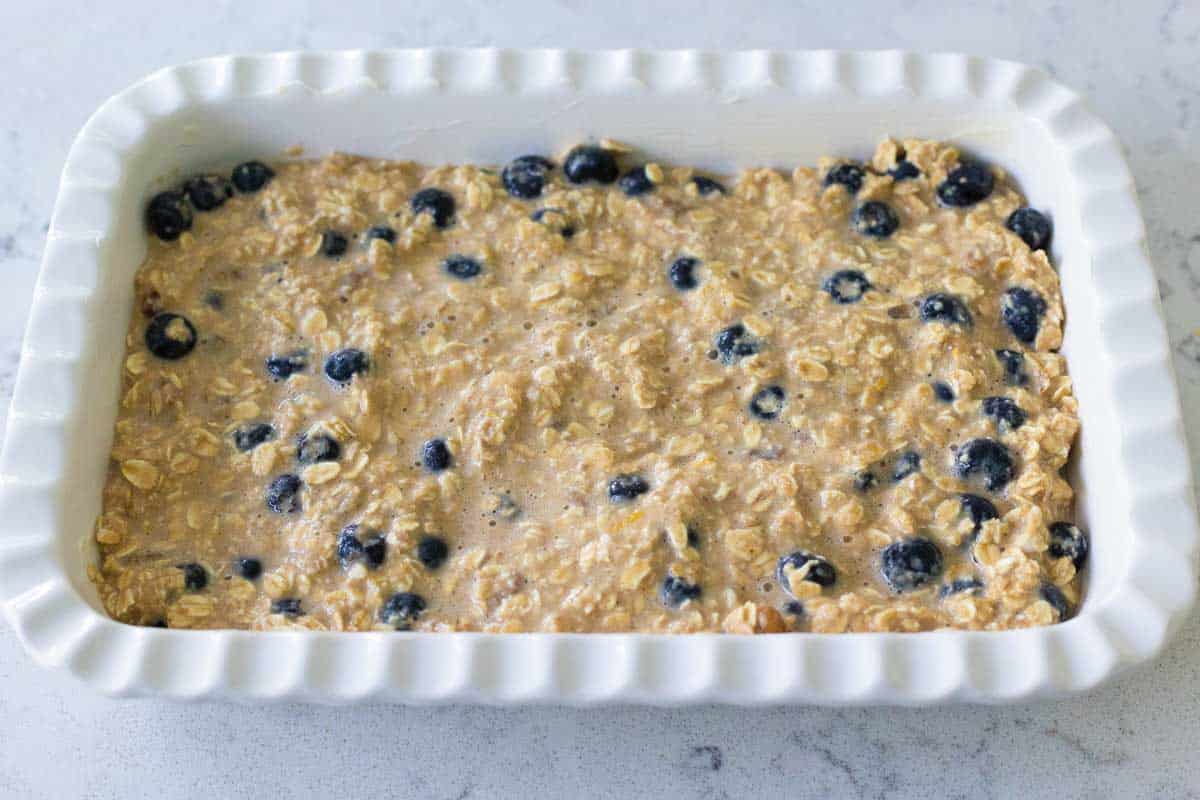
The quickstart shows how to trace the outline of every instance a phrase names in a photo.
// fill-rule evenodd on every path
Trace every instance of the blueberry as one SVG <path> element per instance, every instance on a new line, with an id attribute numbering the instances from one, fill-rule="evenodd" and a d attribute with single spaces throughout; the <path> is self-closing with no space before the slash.
<path id="1" fill-rule="evenodd" d="M 883 551 L 881 557 L 881 570 L 884 580 L 893 591 L 900 592 L 911 591 L 940 576 L 943 569 L 943 560 L 941 552 L 935 543 L 925 538 L 915 537 L 896 541 L 888 545 Z"/>
<path id="2" fill-rule="evenodd" d="M 1031 250 L 1044 250 L 1049 244 L 1052 234 L 1052 224 L 1049 218 L 1035 209 L 1024 207 L 1015 210 L 1007 219 L 1005 224 L 1007 228 L 1019 236 Z"/>
<path id="3" fill-rule="evenodd" d="M 529 200 L 541 196 L 547 179 L 547 175 L 554 167 L 552 162 L 540 156 L 529 155 L 516 158 L 503 168 L 501 176 L 502 182 L 509 195 L 518 199 Z"/>
<path id="4" fill-rule="evenodd" d="M 547 220 L 546 217 L 552 215 L 563 220 L 561 227 L 559 227 L 559 232 L 564 238 L 568 239 L 572 238 L 576 231 L 574 226 L 566 222 L 566 214 L 562 209 L 548 207 L 537 209 L 531 214 L 530 219 L 535 222 L 549 225 L 553 220 Z"/>
<path id="5" fill-rule="evenodd" d="M 996 349 L 995 353 L 1003 368 L 1006 383 L 1010 385 L 1024 385 L 1028 379 L 1024 371 L 1024 356 L 1021 352 L 1005 349 Z"/>
<path id="6" fill-rule="evenodd" d="M 256 423 L 234 430 L 234 441 L 236 449 L 241 452 L 248 452 L 264 442 L 274 439 L 276 435 L 274 427 L 267 423 Z"/>
<path id="7" fill-rule="evenodd" d="M 614 477 L 608 484 L 607 493 L 612 502 L 621 502 L 631 500 L 649 491 L 649 486 L 646 480 L 635 474 L 625 474 Z"/>
<path id="8" fill-rule="evenodd" d="M 238 576 L 251 581 L 255 580 L 261 576 L 262 572 L 262 563 L 258 558 L 242 557 L 234 560 L 233 565 L 234 573 Z"/>
<path id="9" fill-rule="evenodd" d="M 1059 521 L 1052 523 L 1049 527 L 1050 539 L 1048 550 L 1049 554 L 1055 558 L 1069 557 L 1077 569 L 1081 568 L 1088 556 L 1089 550 L 1089 540 L 1087 534 L 1073 523 Z"/>
<path id="10" fill-rule="evenodd" d="M 919 311 L 921 319 L 924 323 L 938 322 L 968 326 L 972 324 L 972 317 L 965 303 L 956 296 L 945 293 L 935 293 L 929 295 L 921 301 Z"/>
<path id="11" fill-rule="evenodd" d="M 272 512 L 282 514 L 299 512 L 301 508 L 299 496 L 301 485 L 299 477 L 293 474 L 283 474 L 272 480 L 267 489 L 266 496 L 266 504 Z"/>
<path id="12" fill-rule="evenodd" d="M 698 258 L 684 256 L 674 260 L 668 270 L 668 276 L 671 283 L 675 288 L 684 291 L 694 289 L 699 285 L 694 270 L 701 264 Z"/>
<path id="13" fill-rule="evenodd" d="M 943 205 L 953 207 L 965 207 L 973 205 L 985 199 L 992 193 L 994 186 L 994 176 L 988 167 L 976 162 L 961 162 L 957 167 L 949 172 L 945 181 L 938 186 L 936 192 L 938 198 Z"/>
<path id="14" fill-rule="evenodd" d="M 852 214 L 851 223 L 854 230 L 860 234 L 876 238 L 886 238 L 893 234 L 900 226 L 900 220 L 895 211 L 885 203 L 878 201 L 868 201 L 857 207 Z"/>
<path id="15" fill-rule="evenodd" d="M 370 569 L 376 569 L 380 567 L 386 559 L 387 547 L 387 541 L 385 536 L 381 534 L 376 534 L 363 541 L 363 555 L 366 566 Z"/>
<path id="16" fill-rule="evenodd" d="M 972 538 L 977 536 L 983 524 L 988 521 L 997 519 L 999 515 L 995 505 L 985 498 L 978 495 L 963 492 L 959 497 L 961 508 L 961 513 L 966 514 L 973 522 Z"/>
<path id="17" fill-rule="evenodd" d="M 854 484 L 856 489 L 861 492 L 866 492 L 875 487 L 878 482 L 877 476 L 871 470 L 862 470 L 854 474 Z"/>
<path id="18" fill-rule="evenodd" d="M 805 610 L 803 605 L 801 602 L 792 600 L 784 604 L 783 610 L 790 615 L 799 617 L 805 615 Z"/>
<path id="19" fill-rule="evenodd" d="M 427 536 L 418 541 L 417 552 L 418 560 L 426 567 L 432 570 L 440 567 L 448 557 L 449 549 L 446 543 L 442 538 L 434 536 Z"/>
<path id="20" fill-rule="evenodd" d="M 448 468 L 452 462 L 452 455 L 445 441 L 439 438 L 426 441 L 421 447 L 421 461 L 424 468 L 431 472 L 439 472 Z"/>
<path id="21" fill-rule="evenodd" d="M 892 169 L 888 170 L 888 174 L 896 182 L 914 179 L 920 176 L 920 171 L 918 167 L 910 161 L 904 160 L 899 160 Z"/>
<path id="22" fill-rule="evenodd" d="M 938 593 L 939 597 L 944 598 L 949 596 L 966 592 L 973 593 L 978 593 L 983 587 L 982 583 L 978 578 L 972 577 L 967 578 L 960 578 L 941 586 Z"/>
<path id="23" fill-rule="evenodd" d="M 337 383 L 348 383 L 355 375 L 366 371 L 369 365 L 369 359 L 363 351 L 355 348 L 346 348 L 335 352 L 329 355 L 324 364 L 324 372 L 329 379 Z"/>
<path id="24" fill-rule="evenodd" d="M 453 197 L 449 193 L 437 188 L 427 188 L 419 191 L 413 195 L 410 201 L 411 209 L 416 216 L 425 213 L 431 214 L 435 226 L 441 230 L 453 224 L 456 206 Z"/>
<path id="25" fill-rule="evenodd" d="M 996 491 L 1004 488 L 1014 475 L 1014 462 L 1009 450 L 1002 444 L 990 438 L 976 438 L 967 442 L 959 448 L 954 458 L 954 473 L 961 479 L 966 480 L 978 476 L 989 491 Z"/>
<path id="26" fill-rule="evenodd" d="M 461 280 L 468 280 L 475 277 L 481 273 L 482 269 L 480 262 L 470 257 L 459 254 L 453 254 L 443 261 L 443 269 L 452 276 Z"/>
<path id="27" fill-rule="evenodd" d="M 206 569 L 203 565 L 196 563 L 179 564 L 177 567 L 183 571 L 185 590 L 195 592 L 201 591 L 208 585 L 208 573 Z"/>
<path id="28" fill-rule="evenodd" d="M 850 269 L 836 271 L 822 282 L 821 288 L 830 295 L 834 302 L 841 304 L 850 304 L 858 302 L 872 286 L 861 271 Z"/>
<path id="29" fill-rule="evenodd" d="M 776 579 L 781 589 L 790 596 L 793 597 L 789 577 L 789 572 L 803 570 L 807 565 L 807 572 L 802 579 L 825 588 L 832 585 L 837 581 L 837 572 L 833 565 L 824 557 L 801 550 L 797 550 L 778 558 L 776 573 Z"/>
<path id="30" fill-rule="evenodd" d="M 345 236 L 338 232 L 331 230 L 326 230 L 322 235 L 320 247 L 321 254 L 330 258 L 335 258 L 344 254 L 348 247 L 348 241 Z"/>
<path id="31" fill-rule="evenodd" d="M 296 458 L 299 463 L 307 465 L 325 461 L 336 461 L 340 455 L 340 444 L 328 434 L 319 433 L 317 434 L 301 434 L 297 440 Z"/>
<path id="32" fill-rule="evenodd" d="M 564 162 L 564 172 L 570 183 L 581 183 L 592 181 L 603 184 L 610 184 L 617 180 L 618 169 L 615 157 L 611 152 L 595 146 L 578 146 L 569 152 Z"/>
<path id="33" fill-rule="evenodd" d="M 938 400 L 945 403 L 951 403 L 957 398 L 950 384 L 940 381 L 936 381 L 931 384 L 936 398 Z"/>
<path id="34" fill-rule="evenodd" d="M 188 319 L 180 315 L 168 312 L 162 312 L 153 317 L 146 329 L 144 339 L 148 350 L 156 357 L 166 360 L 177 360 L 189 354 L 195 347 L 197 340 L 197 331 Z"/>
<path id="35" fill-rule="evenodd" d="M 920 455 L 913 451 L 909 451 L 902 454 L 896 461 L 893 467 L 892 476 L 893 482 L 898 482 L 919 471 L 921 462 Z"/>
<path id="36" fill-rule="evenodd" d="M 380 609 L 380 620 L 386 624 L 392 625 L 398 630 L 406 630 L 412 621 L 417 620 L 426 609 L 426 602 L 420 595 L 410 592 L 399 592 L 390 596 Z"/>
<path id="37" fill-rule="evenodd" d="M 650 192 L 656 187 L 647 174 L 644 166 L 638 166 L 626 172 L 618 181 L 618 186 L 625 195 L 632 197 L 639 196 Z"/>
<path id="38" fill-rule="evenodd" d="M 687 601 L 698 599 L 702 593 L 701 586 L 689 583 L 684 580 L 668 573 L 665 578 L 660 589 L 660 598 L 663 604 L 670 608 L 677 608 Z"/>
<path id="39" fill-rule="evenodd" d="M 184 182 L 182 189 L 195 209 L 202 212 L 211 211 L 223 205 L 226 200 L 233 196 L 234 190 L 229 180 L 219 175 L 201 175 L 190 178 Z"/>
<path id="40" fill-rule="evenodd" d="M 851 163 L 843 163 L 835 166 L 828 171 L 823 179 L 823 186 L 841 185 L 852 194 L 856 194 L 861 189 L 865 174 L 863 168 L 857 164 Z"/>
<path id="41" fill-rule="evenodd" d="M 774 420 L 782 410 L 785 404 L 785 392 L 780 386 L 772 385 L 759 390 L 753 397 L 749 404 L 749 410 L 752 416 L 764 420 Z"/>
<path id="42" fill-rule="evenodd" d="M 303 351 L 294 351 L 283 355 L 270 355 L 265 362 L 265 369 L 271 377 L 280 380 L 286 379 L 293 374 L 307 369 L 307 354 Z"/>
<path id="43" fill-rule="evenodd" d="M 1004 323 L 1018 340 L 1026 344 L 1032 344 L 1036 339 L 1041 317 L 1047 308 L 1043 298 L 1035 291 L 1019 287 L 1014 287 L 1007 290 L 1002 298 L 1001 315 Z"/>
<path id="44" fill-rule="evenodd" d="M 343 569 L 347 568 L 363 558 L 364 550 L 363 544 L 357 534 L 360 527 L 356 524 L 349 524 L 338 535 L 336 550 L 338 559 Z"/>
<path id="45" fill-rule="evenodd" d="M 145 224 L 150 231 L 162 241 L 174 241 L 184 232 L 192 228 L 192 214 L 183 192 L 173 191 L 164 191 L 154 196 L 146 207 L 145 216 Z"/>
<path id="46" fill-rule="evenodd" d="M 1060 588 L 1052 583 L 1048 582 L 1043 582 L 1039 588 L 1039 592 L 1042 598 L 1052 606 L 1057 613 L 1060 622 L 1070 617 L 1070 604 L 1066 597 Z"/>
<path id="47" fill-rule="evenodd" d="M 741 358 L 753 355 L 759 352 L 760 347 L 759 343 L 751 338 L 743 325 L 739 323 L 730 326 L 722 330 L 715 339 L 715 347 L 723 364 L 732 364 Z"/>
<path id="48" fill-rule="evenodd" d="M 270 614 L 279 614 L 289 618 L 295 618 L 304 615 L 299 598 L 279 598 L 272 601 L 270 605 Z"/>
<path id="49" fill-rule="evenodd" d="M 1023 425 L 1027 417 L 1026 413 L 1011 399 L 1003 396 L 985 397 L 982 402 L 982 411 L 984 415 L 993 419 L 1001 431 L 1009 431 L 1018 429 Z"/>
<path id="50" fill-rule="evenodd" d="M 368 243 L 374 239 L 380 239 L 388 243 L 394 243 L 396 238 L 396 233 L 394 229 L 388 226 L 372 226 L 365 232 L 365 239 Z"/>
<path id="51" fill-rule="evenodd" d="M 274 177 L 275 173 L 271 168 L 259 161 L 249 161 L 238 165 L 232 170 L 232 182 L 238 191 L 244 193 L 251 193 L 259 191 Z"/>
<path id="52" fill-rule="evenodd" d="M 703 176 L 693 176 L 692 183 L 696 186 L 698 193 L 702 196 L 706 196 L 715 192 L 724 195 L 726 191 L 725 187 L 719 182 L 711 178 Z"/>

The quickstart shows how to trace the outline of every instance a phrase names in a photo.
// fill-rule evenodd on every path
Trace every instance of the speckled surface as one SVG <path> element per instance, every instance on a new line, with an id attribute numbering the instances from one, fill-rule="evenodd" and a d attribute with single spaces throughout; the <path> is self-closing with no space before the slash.
<path id="1" fill-rule="evenodd" d="M 0 629 L 0 798 L 262 797 L 386 796 L 444 798 L 538 796 L 581 798 L 644 796 L 690 797 L 987 798 L 1200 797 L 1193 743 L 1200 737 L 1200 623 L 1192 619 L 1158 662 L 1083 698 L 1038 706 L 920 710 L 860 709 L 533 710 L 269 707 L 265 709 L 102 699 L 30 663 L 8 630 Z M 13 4 L 0 31 L 0 284 L 0 401 L 6 409 L 42 241 L 66 150 L 85 118 L 105 97 L 159 66 L 217 53 L 311 47 L 466 45 L 618 47 L 826 47 L 960 50 L 1036 63 L 1085 93 L 1126 144 L 1139 187 L 1169 321 L 1191 437 L 1200 435 L 1200 129 L 1200 4 L 1180 0 L 960 3 L 950 12 L 937 0 L 825 5 L 803 12 L 787 2 L 764 3 L 732 20 L 721 2 L 631 4 L 617 8 L 573 0 L 518 3 L 467 2 L 450 12 L 444 2 L 372 3 L 210 3 L 203 18 L 174 18 L 161 3 L 114 0 L 98 11 L 80 12 L 68 1 Z"/>

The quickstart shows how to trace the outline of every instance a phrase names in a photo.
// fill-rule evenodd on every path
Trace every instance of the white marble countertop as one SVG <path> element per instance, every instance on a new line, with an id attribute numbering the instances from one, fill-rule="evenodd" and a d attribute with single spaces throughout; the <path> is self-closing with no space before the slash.
<path id="1" fill-rule="evenodd" d="M 379 796 L 446 798 L 532 796 L 570 797 L 684 797 L 991 798 L 1200 797 L 1194 750 L 1200 734 L 1200 623 L 1193 618 L 1158 662 L 1080 699 L 1006 708 L 878 709 L 530 710 L 270 707 L 107 700 L 31 663 L 8 630 L 0 626 L 0 798 L 276 797 Z M 115 0 L 98 5 L 48 0 L 8 5 L 0 33 L 0 408 L 8 408 L 22 331 L 61 166 L 76 130 L 105 97 L 160 66 L 212 54 L 297 48 L 447 45 L 751 48 L 902 48 L 963 51 L 1033 62 L 1085 93 L 1127 146 L 1142 197 L 1193 439 L 1200 430 L 1200 3 L 1177 0 L 982 3 L 903 0 L 825 4 L 759 3 L 734 16 L 723 2 L 594 4 L 571 0 L 514 3 L 425 1 L 326 4 L 221 0 L 205 5 Z"/>

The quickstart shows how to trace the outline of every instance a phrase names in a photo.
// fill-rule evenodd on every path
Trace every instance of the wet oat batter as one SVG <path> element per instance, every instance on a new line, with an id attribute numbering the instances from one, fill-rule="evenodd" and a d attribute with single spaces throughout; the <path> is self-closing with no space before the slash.
<path id="1" fill-rule="evenodd" d="M 1088 540 L 1072 521 L 1072 489 L 1060 475 L 1078 427 L 1076 404 L 1061 355 L 1062 304 L 1056 275 L 1045 255 L 1050 220 L 1025 204 L 1000 170 L 968 160 L 943 143 L 885 141 L 868 166 L 831 160 L 790 174 L 754 168 L 733 181 L 641 161 L 618 145 L 577 147 L 560 160 L 520 157 L 502 169 L 436 167 L 335 155 L 319 161 L 239 165 L 230 177 L 201 175 L 153 198 L 145 215 L 152 239 L 137 281 L 111 464 L 96 534 L 102 558 L 91 574 L 111 615 L 129 623 L 183 627 L 555 631 L 750 632 L 1007 628 L 1052 623 L 1072 614 Z"/>

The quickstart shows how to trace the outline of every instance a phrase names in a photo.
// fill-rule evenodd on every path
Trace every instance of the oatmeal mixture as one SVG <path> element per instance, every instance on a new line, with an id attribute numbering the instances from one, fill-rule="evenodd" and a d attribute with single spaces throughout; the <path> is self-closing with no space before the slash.
<path id="1" fill-rule="evenodd" d="M 790 173 L 752 168 L 733 180 L 643 161 L 616 143 L 577 147 L 557 160 L 525 155 L 500 168 L 419 165 L 336 154 L 318 161 L 240 164 L 231 175 L 200 175 L 154 197 L 145 211 L 150 251 L 137 277 L 111 462 L 96 532 L 101 558 L 92 573 L 109 614 L 131 624 L 187 627 L 527 631 L 911 631 L 941 628 L 1000 629 L 1054 623 L 1074 613 L 1089 540 L 1072 521 L 1072 489 L 1062 476 L 1079 423 L 1061 344 L 1063 311 L 1057 276 L 1046 256 L 1051 221 L 1025 203 L 1000 169 L 967 159 L 946 143 L 884 141 L 868 164 L 831 160 Z"/>

